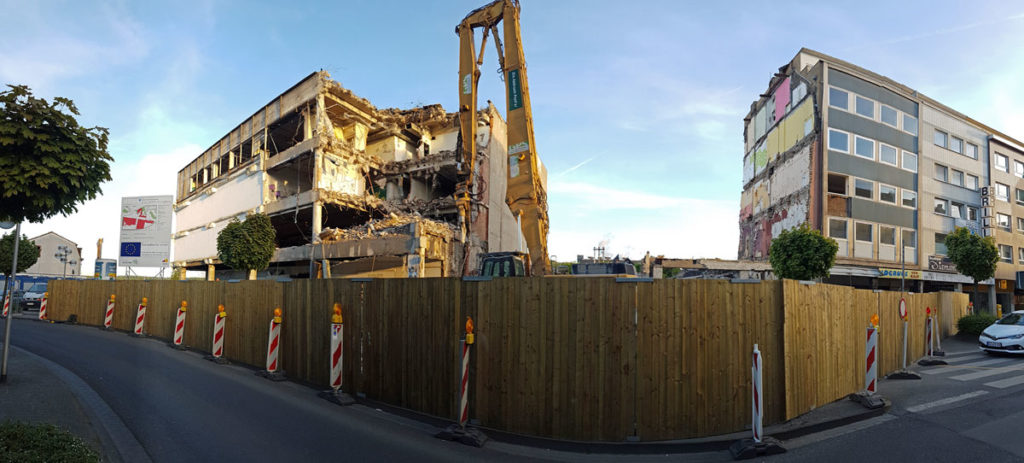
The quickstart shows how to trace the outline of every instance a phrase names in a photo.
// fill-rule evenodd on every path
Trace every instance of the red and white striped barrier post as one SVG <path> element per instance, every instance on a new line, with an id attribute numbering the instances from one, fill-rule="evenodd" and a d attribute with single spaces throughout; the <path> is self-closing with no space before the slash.
<path id="1" fill-rule="evenodd" d="M 115 306 L 115 295 L 111 293 L 106 309 L 104 321 L 104 329 L 111 329 L 113 318 Z"/>
<path id="2" fill-rule="evenodd" d="M 274 316 L 270 322 L 269 329 L 267 349 L 266 370 L 256 373 L 271 380 L 280 381 L 286 379 L 283 372 L 279 371 L 278 359 L 279 359 L 282 318 L 282 312 L 279 307 L 274 309 Z"/>
<path id="3" fill-rule="evenodd" d="M 182 301 L 180 307 L 177 312 L 175 324 L 175 329 L 172 341 L 172 347 L 180 350 L 184 349 L 183 342 L 183 335 L 186 317 L 187 307 L 187 301 Z"/>
<path id="4" fill-rule="evenodd" d="M 10 295 L 11 291 L 7 291 L 4 297 L 4 301 L 2 310 L 2 314 L 0 314 L 0 317 L 7 318 L 9 314 L 10 308 Z"/>
<path id="5" fill-rule="evenodd" d="M 459 426 L 463 428 L 468 420 L 468 395 L 469 375 L 468 366 L 469 368 L 470 347 L 474 343 L 473 324 L 471 318 L 467 317 L 466 330 L 466 335 L 462 342 L 461 380 L 460 397 Z"/>
<path id="6" fill-rule="evenodd" d="M 326 399 L 341 405 L 349 405 L 355 402 L 348 394 L 340 391 L 343 380 L 342 370 L 343 360 L 343 326 L 342 309 L 340 303 L 335 303 L 333 307 L 333 313 L 331 317 L 330 338 L 329 369 L 330 373 L 329 382 L 331 389 L 321 393 L 320 396 Z"/>
<path id="7" fill-rule="evenodd" d="M 222 364 L 228 363 L 227 360 L 222 358 L 223 352 L 224 338 L 225 334 L 226 314 L 223 304 L 219 304 L 217 308 L 218 312 L 215 316 L 213 331 L 213 337 L 211 355 L 206 357 L 206 359 Z"/>
<path id="8" fill-rule="evenodd" d="M 925 355 L 929 357 L 933 357 L 933 349 L 932 351 L 933 343 L 932 339 L 933 335 L 933 320 L 930 313 L 930 307 L 926 309 L 927 315 L 925 321 L 925 341 L 926 345 L 925 350 Z"/>
<path id="9" fill-rule="evenodd" d="M 140 337 L 144 336 L 143 333 L 144 322 L 145 318 L 148 301 L 147 297 L 143 297 L 141 302 L 138 306 L 134 329 L 132 335 L 136 337 Z"/>
<path id="10" fill-rule="evenodd" d="M 778 454 L 786 451 L 776 439 L 763 435 L 763 414 L 764 410 L 762 372 L 763 365 L 762 356 L 758 344 L 754 344 L 752 355 L 752 397 L 752 439 L 741 439 L 729 447 L 734 459 L 748 459 L 756 456 Z"/>
<path id="11" fill-rule="evenodd" d="M 42 300 L 40 304 L 40 308 L 38 318 L 40 320 L 47 320 L 47 308 L 48 292 L 44 292 Z"/>
<path id="12" fill-rule="evenodd" d="M 867 328 L 866 355 L 865 384 L 866 393 L 874 395 L 877 391 L 877 336 L 878 332 L 877 327 L 870 324 Z"/>
<path id="13" fill-rule="evenodd" d="M 926 342 L 925 352 L 926 358 L 919 360 L 918 364 L 924 366 L 949 365 L 946 361 L 934 358 L 937 356 L 943 356 L 946 354 L 939 349 L 934 348 L 941 334 L 936 332 L 936 323 L 931 309 L 927 306 L 926 310 L 925 327 L 925 344 Z"/>
<path id="14" fill-rule="evenodd" d="M 489 438 L 476 428 L 467 428 L 468 416 L 469 363 L 471 347 L 475 341 L 473 320 L 467 316 L 465 337 L 460 341 L 461 349 L 461 366 L 459 408 L 458 423 L 450 426 L 435 436 L 442 439 L 458 441 L 465 444 L 482 447 Z"/>

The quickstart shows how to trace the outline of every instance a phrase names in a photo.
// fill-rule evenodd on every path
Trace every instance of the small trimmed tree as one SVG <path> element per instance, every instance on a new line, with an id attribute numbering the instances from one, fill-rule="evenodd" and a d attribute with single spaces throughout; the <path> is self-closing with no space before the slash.
<path id="1" fill-rule="evenodd" d="M 256 279 L 256 272 L 263 270 L 268 267 L 276 247 L 276 233 L 269 217 L 265 214 L 256 214 L 248 216 L 242 223 L 234 219 L 218 234 L 217 241 L 218 256 L 223 263 L 234 269 L 248 271 L 250 280 Z"/>
<path id="2" fill-rule="evenodd" d="M 18 262 L 16 270 L 19 274 L 26 270 L 37 262 L 40 255 L 40 249 L 30 240 L 23 234 L 19 244 Z M 0 272 L 8 273 L 12 267 L 14 239 L 14 233 L 11 232 L 4 235 L 0 240 Z"/>
<path id="3" fill-rule="evenodd" d="M 781 279 L 811 280 L 827 277 L 831 268 L 834 264 L 838 249 L 838 245 L 835 240 L 824 236 L 817 230 L 810 228 L 809 224 L 805 223 L 798 227 L 783 231 L 771 243 L 769 255 L 769 261 L 776 276 Z"/>
<path id="4" fill-rule="evenodd" d="M 949 259 L 954 263 L 958 272 L 971 278 L 974 282 L 974 301 L 978 301 L 978 283 L 993 277 L 999 260 L 999 254 L 993 237 L 983 237 L 973 233 L 965 227 L 957 227 L 952 234 L 947 235 L 945 242 Z M 990 300 L 990 310 L 994 307 Z"/>

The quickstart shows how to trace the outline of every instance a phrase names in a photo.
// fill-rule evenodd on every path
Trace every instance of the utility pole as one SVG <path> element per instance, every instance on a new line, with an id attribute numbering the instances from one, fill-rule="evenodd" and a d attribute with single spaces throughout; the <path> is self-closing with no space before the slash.
<path id="1" fill-rule="evenodd" d="M 6 383 L 7 375 L 8 359 L 10 347 L 11 329 L 14 314 L 9 312 L 5 322 L 5 333 L 2 350 L 2 359 L 0 359 L 0 383 Z M 5 286 L 5 294 L 9 293 L 13 286 L 14 278 L 16 277 L 20 236 L 21 238 L 20 229 L 21 224 L 19 221 L 16 226 L 14 237 L 13 256 L 12 269 Z"/>

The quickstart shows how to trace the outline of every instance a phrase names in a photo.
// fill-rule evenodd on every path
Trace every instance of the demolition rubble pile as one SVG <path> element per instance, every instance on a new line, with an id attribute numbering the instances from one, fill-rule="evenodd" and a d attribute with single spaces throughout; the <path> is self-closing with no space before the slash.
<path id="1" fill-rule="evenodd" d="M 386 218 L 372 220 L 368 223 L 343 229 L 331 228 L 324 229 L 319 236 L 322 241 L 340 241 L 397 236 L 404 235 L 408 236 L 411 232 L 409 224 L 416 223 L 420 230 L 421 234 L 437 236 L 449 240 L 454 237 L 456 230 L 455 226 L 447 223 L 424 218 L 414 214 L 403 214 L 391 213 Z"/>

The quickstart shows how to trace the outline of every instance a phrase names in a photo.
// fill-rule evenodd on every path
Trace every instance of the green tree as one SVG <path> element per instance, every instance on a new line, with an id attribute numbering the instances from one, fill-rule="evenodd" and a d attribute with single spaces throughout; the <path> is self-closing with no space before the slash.
<path id="1" fill-rule="evenodd" d="M 19 244 L 18 261 L 16 271 L 19 273 L 24 271 L 36 263 L 40 255 L 40 249 L 30 240 L 23 234 Z M 0 272 L 7 274 L 12 267 L 14 237 L 14 233 L 11 232 L 4 235 L 0 240 Z"/>
<path id="2" fill-rule="evenodd" d="M 835 261 L 838 245 L 833 239 L 825 237 L 817 230 L 812 229 L 805 223 L 798 227 L 784 231 L 772 241 L 769 254 L 769 261 L 776 276 L 781 279 L 813 280 L 819 278 L 827 277 Z"/>
<path id="3" fill-rule="evenodd" d="M 945 242 L 949 259 L 954 263 L 958 272 L 971 278 L 974 282 L 974 301 L 978 301 L 978 282 L 988 279 L 993 277 L 999 260 L 998 250 L 994 241 L 993 237 L 983 237 L 972 233 L 966 227 L 957 227 L 952 234 L 947 235 Z"/>
<path id="4" fill-rule="evenodd" d="M 0 93 L 0 220 L 40 222 L 59 213 L 66 216 L 77 211 L 77 205 L 102 193 L 100 183 L 111 180 L 109 162 L 113 160 L 107 151 L 109 130 L 101 127 L 86 128 L 79 125 L 75 117 L 79 115 L 73 100 L 56 96 L 51 102 L 35 97 L 27 86 L 8 85 L 9 89 Z"/>
<path id="5" fill-rule="evenodd" d="M 267 268 L 273 255 L 276 245 L 276 233 L 269 217 L 265 214 L 256 214 L 248 216 L 242 223 L 234 219 L 218 234 L 217 241 L 218 256 L 223 263 L 234 269 L 249 271 L 249 279 L 255 279 L 256 272 Z"/>

